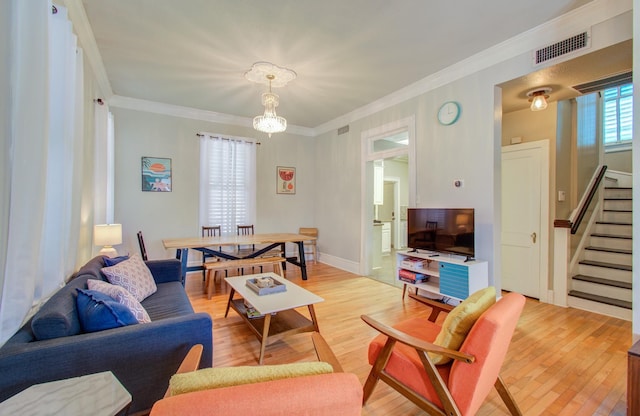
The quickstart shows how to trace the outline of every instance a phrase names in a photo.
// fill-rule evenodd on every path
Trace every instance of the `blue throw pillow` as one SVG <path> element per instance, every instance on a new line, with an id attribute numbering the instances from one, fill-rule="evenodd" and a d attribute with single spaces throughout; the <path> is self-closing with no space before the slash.
<path id="1" fill-rule="evenodd" d="M 112 258 L 108 257 L 104 257 L 104 263 L 106 267 L 114 266 L 115 265 L 125 260 L 126 260 L 130 259 L 128 255 L 122 255 L 124 256 L 120 256 Z"/>
<path id="2" fill-rule="evenodd" d="M 128 308 L 109 296 L 100 292 L 93 290 L 86 290 L 78 288 L 78 295 L 76 301 L 78 314 L 81 326 L 84 332 L 94 332 L 138 323 L 137 319 Z"/>

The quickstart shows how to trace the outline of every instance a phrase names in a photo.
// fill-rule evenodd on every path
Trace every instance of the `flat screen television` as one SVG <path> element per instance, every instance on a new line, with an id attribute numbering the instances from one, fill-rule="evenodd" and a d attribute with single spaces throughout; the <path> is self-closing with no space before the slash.
<path id="1" fill-rule="evenodd" d="M 475 256 L 474 241 L 474 208 L 410 208 L 407 212 L 407 240 L 409 249 L 456 254 L 466 256 L 468 260 Z"/>

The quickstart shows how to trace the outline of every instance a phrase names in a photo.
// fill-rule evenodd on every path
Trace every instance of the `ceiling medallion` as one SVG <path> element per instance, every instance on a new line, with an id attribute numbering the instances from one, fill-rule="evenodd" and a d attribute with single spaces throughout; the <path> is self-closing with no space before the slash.
<path id="1" fill-rule="evenodd" d="M 257 62 L 244 75 L 246 79 L 252 82 L 265 84 L 269 86 L 269 91 L 262 94 L 262 104 L 265 108 L 264 114 L 254 117 L 253 122 L 253 126 L 256 130 L 267 133 L 270 138 L 273 133 L 285 132 L 287 125 L 286 118 L 276 115 L 276 108 L 279 104 L 279 98 L 277 94 L 272 93 L 272 87 L 282 87 L 296 78 L 297 74 L 291 69 L 279 67 L 268 62 Z"/>

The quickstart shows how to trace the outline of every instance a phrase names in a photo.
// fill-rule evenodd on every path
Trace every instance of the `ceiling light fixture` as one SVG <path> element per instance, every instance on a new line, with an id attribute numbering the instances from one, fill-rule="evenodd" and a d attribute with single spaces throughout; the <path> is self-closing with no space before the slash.
<path id="1" fill-rule="evenodd" d="M 262 94 L 262 104 L 265 108 L 264 114 L 254 117 L 253 122 L 253 126 L 256 130 L 267 133 L 270 138 L 272 134 L 285 131 L 287 127 L 287 122 L 285 118 L 276 115 L 276 108 L 279 104 L 279 96 L 272 92 L 272 87 L 280 87 L 284 86 L 290 81 L 296 78 L 296 73 L 290 69 L 279 67 L 273 64 L 266 62 L 258 62 L 253 65 L 251 69 L 244 74 L 245 78 L 251 82 L 269 84 L 269 91 Z"/>
<path id="2" fill-rule="evenodd" d="M 549 87 L 542 87 L 530 91 L 526 94 L 529 98 L 531 105 L 530 107 L 531 111 L 540 111 L 546 109 L 548 104 L 546 99 L 550 98 L 548 94 L 553 90 Z"/>

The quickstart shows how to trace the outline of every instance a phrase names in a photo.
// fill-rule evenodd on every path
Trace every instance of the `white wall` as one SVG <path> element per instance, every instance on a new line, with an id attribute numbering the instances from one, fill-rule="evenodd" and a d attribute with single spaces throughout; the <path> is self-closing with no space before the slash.
<path id="1" fill-rule="evenodd" d="M 120 253 L 134 253 L 139 252 L 136 236 L 137 231 L 143 231 L 147 251 L 151 259 L 174 257 L 176 252 L 164 250 L 161 239 L 166 238 L 200 236 L 198 213 L 199 201 L 199 140 L 196 134 L 203 131 L 245 137 L 258 137 L 261 143 L 257 150 L 257 211 L 256 232 L 296 232 L 300 226 L 314 226 L 314 177 L 313 139 L 289 134 L 276 134 L 272 138 L 260 137 L 251 129 L 119 108 L 112 108 L 115 120 L 116 143 L 115 148 L 115 221 L 123 224 L 123 245 L 116 247 Z M 141 192 L 141 160 L 143 156 L 172 158 L 172 192 Z M 296 166 L 297 182 L 297 191 L 295 195 L 276 195 L 276 166 Z"/>

